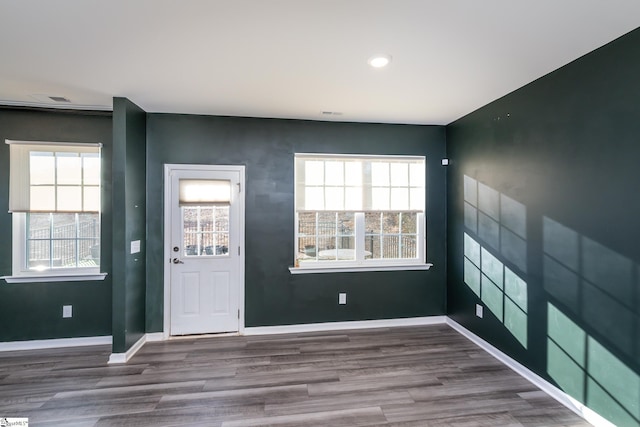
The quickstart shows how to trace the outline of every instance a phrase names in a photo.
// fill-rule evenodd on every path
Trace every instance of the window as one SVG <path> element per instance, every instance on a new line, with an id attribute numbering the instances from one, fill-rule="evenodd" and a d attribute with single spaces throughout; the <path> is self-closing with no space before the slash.
<path id="1" fill-rule="evenodd" d="M 100 263 L 100 144 L 49 143 L 16 141 L 6 141 L 10 146 L 10 183 L 9 206 L 13 221 L 13 276 L 4 279 L 35 278 L 56 277 L 90 279 L 87 275 L 99 275 Z"/>
<path id="2" fill-rule="evenodd" d="M 184 256 L 228 255 L 229 241 L 229 206 L 182 206 L 183 240 Z"/>
<path id="3" fill-rule="evenodd" d="M 331 155 L 319 154 L 295 154 L 295 190 L 296 224 L 295 231 L 296 267 L 300 270 L 325 268 L 331 270 L 335 269 L 425 266 L 425 234 L 424 230 L 425 194 L 425 157 Z"/>
<path id="4" fill-rule="evenodd" d="M 179 179 L 179 204 L 181 208 L 182 222 L 183 255 L 187 257 L 200 256 L 228 256 L 229 244 L 229 218 L 231 198 L 231 182 L 227 180 L 205 179 Z"/>

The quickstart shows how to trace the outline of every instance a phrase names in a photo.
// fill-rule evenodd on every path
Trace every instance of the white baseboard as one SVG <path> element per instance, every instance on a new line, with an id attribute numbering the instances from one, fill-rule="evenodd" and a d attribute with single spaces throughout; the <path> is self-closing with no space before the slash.
<path id="1" fill-rule="evenodd" d="M 332 322 L 275 326 L 253 327 L 246 327 L 244 330 L 244 335 L 263 335 L 278 334 L 331 331 L 355 329 L 382 328 L 388 327 L 411 326 L 442 324 L 446 323 L 446 316 L 430 316 L 428 317 L 400 318 L 394 319 L 384 319 L 360 321 Z"/>
<path id="2" fill-rule="evenodd" d="M 147 333 L 146 336 L 146 342 L 156 342 L 165 341 L 165 337 L 163 332 L 158 332 L 154 333 Z"/>
<path id="3" fill-rule="evenodd" d="M 458 332 L 486 351 L 501 362 L 529 381 L 563 405 L 595 426 L 610 427 L 615 427 L 615 425 L 550 383 L 484 340 L 462 326 L 447 316 L 446 323 Z"/>
<path id="4" fill-rule="evenodd" d="M 68 347 L 90 346 L 99 345 L 112 345 L 112 336 L 98 336 L 96 337 L 66 338 L 56 339 L 34 340 L 22 341 L 4 342 L 0 343 L 0 352 L 11 351 L 34 350 L 55 348 Z"/>
<path id="5" fill-rule="evenodd" d="M 245 327 L 243 335 L 260 335 L 293 333 L 340 330 L 408 326 L 439 324 L 445 324 L 446 316 L 432 316 L 426 317 L 372 320 L 364 321 L 333 322 L 246 328 Z M 58 339 L 34 340 L 7 342 L 0 343 L 0 352 L 7 351 L 34 350 L 41 349 L 112 344 L 112 336 L 101 336 L 97 337 L 68 338 Z M 164 332 L 146 333 L 131 349 L 124 353 L 111 353 L 109 360 L 109 364 L 125 363 L 147 342 L 156 342 L 168 340 Z"/>
<path id="6" fill-rule="evenodd" d="M 146 341 L 146 333 L 125 353 L 112 353 L 109 358 L 108 364 L 124 364 L 128 362 L 130 358 L 142 348 Z"/>

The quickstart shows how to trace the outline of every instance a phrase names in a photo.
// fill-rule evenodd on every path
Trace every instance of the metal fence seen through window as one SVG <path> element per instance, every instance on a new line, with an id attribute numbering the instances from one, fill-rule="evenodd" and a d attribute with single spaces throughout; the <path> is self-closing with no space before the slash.
<path id="1" fill-rule="evenodd" d="M 55 268 L 94 267 L 99 265 L 100 255 L 100 227 L 98 219 L 89 219 L 60 225 L 52 224 L 49 219 L 46 224 L 36 218 L 30 226 L 27 242 L 28 268 L 32 269 L 45 268 Z"/>
<path id="2" fill-rule="evenodd" d="M 355 249 L 355 236 L 353 222 L 344 214 L 338 214 L 335 221 L 319 221 L 320 218 L 329 219 L 327 213 L 305 212 L 299 214 L 298 221 L 298 258 L 303 259 L 317 258 L 324 251 L 329 251 L 335 249 Z M 366 229 L 364 242 L 365 258 L 370 259 L 395 259 L 402 258 L 409 259 L 417 257 L 417 235 L 415 231 L 411 233 L 405 232 L 392 220 L 382 224 L 382 230 Z"/>

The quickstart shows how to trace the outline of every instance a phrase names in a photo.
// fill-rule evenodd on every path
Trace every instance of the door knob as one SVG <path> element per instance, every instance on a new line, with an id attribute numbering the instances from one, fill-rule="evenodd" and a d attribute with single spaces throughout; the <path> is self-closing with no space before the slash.
<path id="1" fill-rule="evenodd" d="M 175 264 L 184 264 L 184 262 L 177 258 L 173 258 L 172 262 Z"/>

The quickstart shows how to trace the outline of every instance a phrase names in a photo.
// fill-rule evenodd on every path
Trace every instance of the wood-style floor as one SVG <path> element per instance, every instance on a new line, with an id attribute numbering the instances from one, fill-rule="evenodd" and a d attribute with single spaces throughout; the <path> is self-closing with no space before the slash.
<path id="1" fill-rule="evenodd" d="M 323 426 L 583 426 L 587 423 L 446 325 L 268 336 L 193 338 L 146 344 L 126 365 L 107 366 L 110 346 L 0 353 L 0 417 L 28 417 L 32 426 Z"/>

